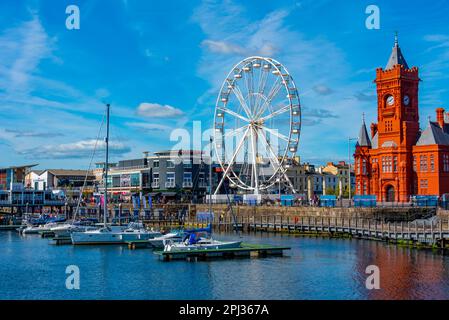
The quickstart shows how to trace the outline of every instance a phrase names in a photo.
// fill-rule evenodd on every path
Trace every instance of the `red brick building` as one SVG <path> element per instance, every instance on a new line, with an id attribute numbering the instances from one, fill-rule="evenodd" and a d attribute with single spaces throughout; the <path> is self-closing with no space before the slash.
<path id="1" fill-rule="evenodd" d="M 409 68 L 400 48 L 396 37 L 395 44 L 387 65 L 385 69 L 380 68 L 376 69 L 376 80 L 378 103 L 377 110 L 378 114 L 377 123 L 371 124 L 369 134 L 364 119 L 359 134 L 355 155 L 356 194 L 363 195 L 373 194 L 377 196 L 378 201 L 399 202 L 409 201 L 411 195 L 440 195 L 444 193 L 449 193 L 449 115 L 441 108 L 436 109 L 436 122 L 428 120 L 425 130 L 420 130 L 419 121 L 419 113 L 418 88 L 420 80 L 417 67 Z"/>

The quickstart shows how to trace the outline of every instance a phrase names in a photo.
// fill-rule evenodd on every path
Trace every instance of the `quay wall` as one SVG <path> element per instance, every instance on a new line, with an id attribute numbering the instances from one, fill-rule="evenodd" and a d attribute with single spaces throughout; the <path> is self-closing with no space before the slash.
<path id="1" fill-rule="evenodd" d="M 436 214 L 436 208 L 401 207 L 385 208 L 352 208 L 337 207 L 333 208 L 313 207 L 291 207 L 269 206 L 233 206 L 232 211 L 237 217 L 244 216 L 242 217 L 252 216 L 256 217 L 263 216 L 303 217 L 318 217 L 341 218 L 357 218 L 376 219 L 383 218 L 395 220 L 408 220 L 412 219 L 425 218 Z M 212 210 L 216 217 L 222 215 L 225 217 L 232 215 L 231 211 L 227 205 L 213 205 Z M 210 207 L 206 204 L 199 204 L 190 210 L 191 213 L 198 212 L 207 212 Z M 440 214 L 449 216 L 449 211 Z"/>

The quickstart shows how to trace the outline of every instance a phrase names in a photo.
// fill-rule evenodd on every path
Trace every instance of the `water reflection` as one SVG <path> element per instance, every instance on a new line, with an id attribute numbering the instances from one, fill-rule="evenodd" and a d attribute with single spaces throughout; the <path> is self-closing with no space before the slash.
<path id="1" fill-rule="evenodd" d="M 286 257 L 278 258 L 221 260 L 194 263 L 182 261 L 162 262 L 149 250 L 129 250 L 125 247 L 110 246 L 82 247 L 49 245 L 48 240 L 33 236 L 21 237 L 13 232 L 0 232 L 2 247 L 0 254 L 0 297 L 4 299 L 447 299 L 449 295 L 449 259 L 445 256 L 431 251 L 411 249 L 372 241 L 335 239 L 308 238 L 260 233 L 256 234 L 215 234 L 218 239 L 234 239 L 239 236 L 245 242 L 290 246 L 292 250 L 288 251 Z M 81 272 L 81 291 L 65 289 L 65 267 L 70 264 L 78 265 Z M 378 265 L 381 275 L 381 290 L 366 290 L 365 285 L 366 276 L 365 271 L 368 265 Z"/>

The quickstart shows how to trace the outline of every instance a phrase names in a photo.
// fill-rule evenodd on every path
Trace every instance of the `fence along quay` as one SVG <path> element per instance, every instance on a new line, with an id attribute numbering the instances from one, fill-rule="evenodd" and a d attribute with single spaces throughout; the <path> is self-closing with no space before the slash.
<path id="1" fill-rule="evenodd" d="M 250 216 L 237 216 L 235 221 L 230 215 L 220 221 L 215 220 L 211 222 L 215 229 L 225 231 L 236 229 L 249 232 L 259 231 L 274 232 L 279 232 L 303 235 L 316 236 L 343 237 L 351 237 L 363 239 L 386 241 L 395 243 L 422 246 L 441 248 L 449 248 L 449 219 L 443 219 L 438 217 L 432 220 L 422 220 L 391 222 L 380 221 L 376 219 L 366 218 L 327 217 L 311 216 L 296 217 L 273 215 Z M 193 222 L 192 225 L 199 225 L 201 224 Z"/>

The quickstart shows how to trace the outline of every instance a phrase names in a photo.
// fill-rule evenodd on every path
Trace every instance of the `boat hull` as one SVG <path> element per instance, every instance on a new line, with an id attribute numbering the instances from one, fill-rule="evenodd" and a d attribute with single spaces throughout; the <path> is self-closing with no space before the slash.
<path id="1" fill-rule="evenodd" d="M 237 248 L 241 247 L 241 241 L 237 241 L 235 242 L 225 242 L 209 244 L 199 244 L 191 245 L 177 244 L 169 245 L 165 246 L 165 247 L 164 251 L 168 251 L 173 252 L 173 251 L 180 252 L 184 251 L 189 252 L 187 251 L 207 250 L 211 250 L 230 249 Z"/>

